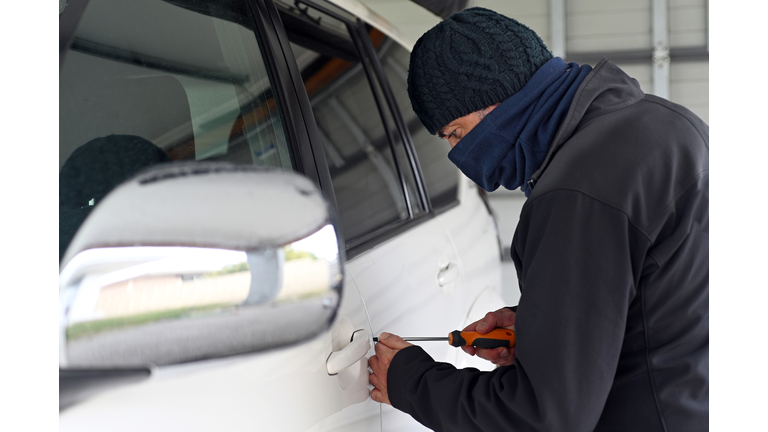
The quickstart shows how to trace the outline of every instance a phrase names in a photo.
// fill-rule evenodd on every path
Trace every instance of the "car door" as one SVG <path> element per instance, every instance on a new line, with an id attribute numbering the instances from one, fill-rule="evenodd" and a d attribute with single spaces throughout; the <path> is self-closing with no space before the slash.
<path id="1" fill-rule="evenodd" d="M 430 223 L 430 211 L 423 192 L 415 182 L 414 158 L 408 158 L 401 133 L 387 104 L 385 95 L 366 47 L 367 30 L 342 11 L 334 11 L 321 2 L 307 2 L 306 9 L 301 10 L 276 2 L 286 12 L 281 16 L 291 41 L 291 48 L 300 71 L 323 146 L 348 253 L 347 267 L 366 301 L 374 329 L 386 329 L 427 333 L 445 328 L 445 322 L 425 320 L 418 326 L 407 326 L 417 315 L 415 309 L 420 308 L 429 316 L 458 317 L 464 295 L 458 259 L 448 232 L 438 223 Z M 317 23 L 314 37 L 302 38 L 313 22 Z M 444 359 L 448 351 L 442 346 L 434 346 Z"/>
<path id="2" fill-rule="evenodd" d="M 271 167 L 300 172 L 322 187 L 325 177 L 317 171 L 312 144 L 281 46 L 281 23 L 272 4 L 261 0 L 220 2 L 139 0 L 131 2 L 92 0 L 84 8 L 63 8 L 62 29 L 73 28 L 72 34 L 64 34 L 60 78 L 60 259 L 64 257 L 71 240 L 91 212 L 114 187 L 150 165 L 212 161 Z M 339 311 L 330 327 L 308 341 L 285 346 L 280 328 L 274 328 L 273 341 L 279 348 L 243 355 L 158 366 L 147 365 L 148 378 L 129 385 L 103 387 L 60 411 L 59 430 L 317 430 L 380 430 L 380 409 L 368 396 L 368 372 L 364 354 L 357 355 L 331 375 L 327 368 L 331 354 L 353 345 L 353 334 L 359 329 L 370 335 L 372 330 L 362 299 L 350 273 L 345 271 Z M 209 196 L 192 194 L 188 198 L 204 207 L 211 201 Z M 157 290 L 146 293 L 144 303 L 156 304 Z M 99 314 L 109 313 L 99 306 L 99 292 L 92 301 Z M 283 277 L 300 277 L 299 271 Z"/>
<path id="3" fill-rule="evenodd" d="M 364 254 L 367 260 L 379 263 L 383 274 L 397 274 L 399 279 L 389 278 L 372 290 L 380 296 L 389 295 L 402 298 L 400 307 L 408 311 L 402 314 L 395 308 L 387 307 L 377 310 L 368 306 L 375 331 L 388 330 L 404 336 L 445 335 L 450 331 L 463 328 L 489 311 L 504 306 L 501 298 L 500 245 L 493 217 L 478 191 L 477 186 L 464 176 L 447 158 L 448 143 L 426 132 L 411 107 L 407 92 L 407 74 L 410 52 L 393 36 L 379 34 L 374 27 L 366 33 L 371 41 L 370 46 L 380 66 L 379 74 L 389 99 L 389 105 L 402 130 L 406 147 L 412 148 L 420 180 L 426 189 L 429 215 L 406 236 L 399 236 Z M 421 345 L 434 359 L 451 363 L 458 367 L 475 367 L 482 370 L 490 370 L 492 365 L 444 343 L 421 343 Z M 391 431 L 420 428 L 413 426 L 411 418 L 387 406 L 382 411 L 382 429 Z M 398 261 L 398 257 L 405 256 L 415 251 L 423 253 L 421 260 Z M 362 288 L 363 283 L 353 268 L 352 273 Z M 365 301 L 370 303 L 369 296 L 361 287 Z M 410 269 L 403 264 L 410 263 Z"/>
<path id="4" fill-rule="evenodd" d="M 304 30 L 310 21 L 326 25 L 331 36 L 306 42 L 296 34 L 291 40 L 292 24 L 284 21 L 321 139 L 347 245 L 347 267 L 365 302 L 375 334 L 386 331 L 406 336 L 447 336 L 448 332 L 461 328 L 489 310 L 503 306 L 500 295 L 500 253 L 498 239 L 492 220 L 476 189 L 447 159 L 447 144 L 426 132 L 410 109 L 405 86 L 409 52 L 395 40 L 376 28 L 322 1 L 306 2 Z M 444 343 L 428 343 L 422 345 L 436 360 L 488 368 L 493 365 L 477 362 Z M 421 426 L 408 416 L 388 406 L 382 406 L 382 426 L 384 430 L 421 430 Z"/>

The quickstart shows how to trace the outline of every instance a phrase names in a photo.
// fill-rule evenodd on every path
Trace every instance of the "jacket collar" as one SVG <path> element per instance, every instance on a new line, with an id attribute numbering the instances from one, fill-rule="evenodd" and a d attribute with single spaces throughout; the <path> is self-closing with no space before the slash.
<path id="1" fill-rule="evenodd" d="M 547 167 L 556 153 L 573 134 L 580 124 L 594 118 L 636 103 L 643 99 L 645 95 L 636 79 L 632 78 L 611 61 L 603 58 L 586 77 L 579 87 L 569 109 L 568 113 L 558 130 L 546 156 L 540 168 L 534 173 L 527 185 L 532 189 Z"/>

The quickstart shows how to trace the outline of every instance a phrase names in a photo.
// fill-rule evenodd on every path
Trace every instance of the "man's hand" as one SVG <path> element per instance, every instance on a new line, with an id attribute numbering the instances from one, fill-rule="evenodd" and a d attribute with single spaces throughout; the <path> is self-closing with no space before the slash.
<path id="1" fill-rule="evenodd" d="M 481 334 L 485 334 L 496 328 L 506 328 L 514 330 L 514 326 L 516 313 L 506 307 L 493 312 L 487 313 L 485 317 L 467 326 L 463 331 L 476 331 Z M 515 357 L 515 347 L 507 348 L 503 347 L 492 349 L 482 349 L 469 346 L 461 348 L 468 354 L 477 356 L 490 361 L 497 366 L 503 366 L 512 364 Z"/>
<path id="2" fill-rule="evenodd" d="M 388 394 L 387 387 L 387 372 L 393 358 L 398 351 L 412 345 L 398 336 L 384 332 L 379 336 L 379 341 L 375 346 L 375 354 L 368 360 L 368 364 L 372 371 L 369 377 L 369 382 L 374 387 L 371 393 L 371 397 L 374 401 L 391 405 Z"/>

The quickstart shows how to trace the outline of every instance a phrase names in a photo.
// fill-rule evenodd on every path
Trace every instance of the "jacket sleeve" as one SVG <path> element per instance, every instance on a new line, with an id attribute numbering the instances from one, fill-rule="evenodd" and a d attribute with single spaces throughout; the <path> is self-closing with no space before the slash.
<path id="1" fill-rule="evenodd" d="M 516 319 L 517 358 L 512 365 L 485 372 L 470 368 L 458 370 L 449 364 L 435 362 L 419 347 L 409 347 L 395 356 L 388 372 L 388 393 L 393 406 L 412 415 L 416 420 L 435 431 L 462 431 L 471 430 L 494 431 L 592 431 L 598 422 L 613 382 L 623 341 L 629 304 L 633 296 L 647 242 L 643 234 L 634 228 L 625 213 L 611 206 L 575 191 L 552 191 L 525 204 L 515 236 L 512 251 L 522 291 Z"/>

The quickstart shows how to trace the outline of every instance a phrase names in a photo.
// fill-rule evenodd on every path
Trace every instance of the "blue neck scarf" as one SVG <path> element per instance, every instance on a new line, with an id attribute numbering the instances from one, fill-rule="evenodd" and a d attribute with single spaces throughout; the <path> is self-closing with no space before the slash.
<path id="1" fill-rule="evenodd" d="M 558 56 L 543 65 L 531 78 L 522 89 L 504 101 L 492 111 L 476 126 L 449 152 L 448 157 L 463 173 L 486 191 L 494 191 L 501 185 L 510 190 L 520 187 L 527 197 L 531 191 L 527 182 L 544 161 L 555 134 L 567 113 L 578 87 L 592 69 L 590 65 L 567 64 Z"/>

